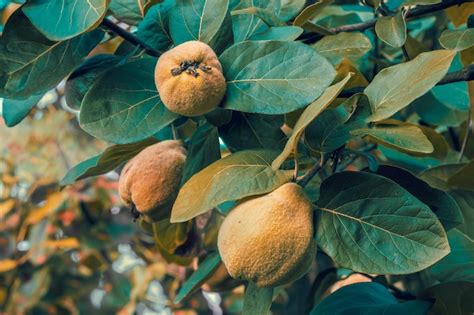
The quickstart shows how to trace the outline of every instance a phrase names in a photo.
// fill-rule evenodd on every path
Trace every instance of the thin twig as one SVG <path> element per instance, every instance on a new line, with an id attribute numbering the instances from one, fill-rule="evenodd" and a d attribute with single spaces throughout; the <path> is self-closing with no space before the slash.
<path id="1" fill-rule="evenodd" d="M 457 135 L 455 131 L 452 127 L 449 127 L 448 130 L 448 132 L 450 136 L 453 146 L 454 150 L 460 152 L 461 148 L 461 146 Z"/>
<path id="2" fill-rule="evenodd" d="M 323 154 L 322 156 L 319 163 L 315 164 L 309 171 L 296 182 L 299 185 L 303 187 L 305 187 L 311 180 L 324 166 L 327 162 L 327 160 Z"/>
<path id="3" fill-rule="evenodd" d="M 474 0 L 448 0 L 434 5 L 428 6 L 421 6 L 412 10 L 407 14 L 406 18 L 411 19 L 446 9 L 453 6 L 460 5 L 464 3 L 473 2 Z M 329 32 L 336 34 L 342 32 L 350 32 L 363 31 L 374 27 L 377 21 L 377 18 L 374 18 L 367 21 L 353 24 L 345 25 L 340 26 L 328 29 Z M 301 38 L 304 42 L 309 44 L 317 41 L 323 37 L 324 35 L 317 33 L 305 33 Z"/>
<path id="4" fill-rule="evenodd" d="M 459 155 L 459 162 L 461 162 L 463 158 L 465 150 L 466 150 L 469 139 L 469 137 L 472 132 L 473 124 L 472 113 L 472 109 L 470 109 L 468 114 L 469 114 L 466 126 L 466 128 L 464 136 L 463 141 Z"/>
<path id="5" fill-rule="evenodd" d="M 178 132 L 174 123 L 171 124 L 171 128 L 173 139 L 174 140 L 178 140 L 179 136 L 178 137 Z"/>
<path id="6" fill-rule="evenodd" d="M 474 0 L 448 0 L 434 5 L 428 6 L 422 6 L 418 8 L 412 10 L 407 13 L 406 18 L 409 19 L 419 17 L 428 14 L 443 10 L 447 8 L 469 2 L 473 2 Z M 335 33 L 361 31 L 374 27 L 377 21 L 377 18 L 375 18 L 364 22 L 341 26 L 329 29 L 330 31 Z"/>
<path id="7" fill-rule="evenodd" d="M 474 64 L 466 67 L 459 71 L 446 74 L 444 78 L 435 85 L 444 85 L 452 83 L 466 81 L 470 81 L 474 80 Z M 355 87 L 350 89 L 344 90 L 340 93 L 339 97 L 346 98 L 358 93 L 362 93 L 366 87 Z"/>
<path id="8" fill-rule="evenodd" d="M 105 28 L 111 31 L 124 39 L 134 45 L 142 47 L 148 54 L 155 57 L 158 57 L 163 53 L 158 50 L 152 47 L 145 42 L 138 38 L 138 37 L 122 28 L 115 23 L 109 19 L 105 18 L 102 22 L 101 25 Z"/>

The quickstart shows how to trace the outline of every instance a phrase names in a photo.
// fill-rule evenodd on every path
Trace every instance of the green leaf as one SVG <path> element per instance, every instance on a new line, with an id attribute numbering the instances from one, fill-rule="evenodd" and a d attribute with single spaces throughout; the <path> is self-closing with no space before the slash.
<path id="1" fill-rule="evenodd" d="M 255 33 L 249 39 L 254 41 L 269 40 L 291 41 L 295 40 L 303 33 L 303 29 L 299 27 L 295 26 L 284 26 L 280 27 L 271 27 L 261 32 Z"/>
<path id="2" fill-rule="evenodd" d="M 456 228 L 460 231 L 469 237 L 469 238 L 474 239 L 474 229 L 471 227 L 474 226 L 474 191 L 463 190 L 459 189 L 451 190 L 450 189 L 449 193 L 455 200 L 459 206 L 461 210 L 462 214 L 464 218 L 464 222 Z"/>
<path id="3" fill-rule="evenodd" d="M 261 32 L 267 29 L 265 22 L 256 15 L 251 14 L 239 15 L 232 15 L 232 28 L 234 39 L 236 43 L 241 42 L 247 40 L 252 37 L 256 33 Z M 276 0 L 241 0 L 233 9 L 233 11 L 236 11 L 253 7 L 269 11 L 277 15 L 279 14 L 280 6 L 280 1 Z"/>
<path id="4" fill-rule="evenodd" d="M 71 1 L 57 0 L 31 0 L 26 2 L 22 9 L 25 14 L 36 28 L 44 34 L 48 38 L 56 41 L 69 39 L 86 32 L 98 26 L 104 17 L 107 11 L 109 0 L 90 0 L 86 1 L 76 0 Z"/>
<path id="5" fill-rule="evenodd" d="M 463 30 L 445 30 L 441 35 L 439 39 L 440 43 L 444 48 L 449 49 L 460 51 L 474 46 L 474 29 L 470 28 Z"/>
<path id="6" fill-rule="evenodd" d="M 352 76 L 351 72 L 340 82 L 327 88 L 323 95 L 306 108 L 294 126 L 292 133 L 286 144 L 284 149 L 278 157 L 272 162 L 272 167 L 275 171 L 280 167 L 287 158 L 291 154 L 296 152 L 297 145 L 305 129 L 323 110 L 327 108 L 342 90 L 347 82 L 349 81 Z"/>
<path id="7" fill-rule="evenodd" d="M 196 40 L 206 43 L 210 46 L 219 54 L 228 44 L 232 42 L 232 34 L 230 31 L 230 15 L 228 10 L 229 4 L 229 0 L 176 0 L 176 5 L 171 9 L 170 24 L 170 28 L 171 36 L 175 44 L 180 44 L 187 41 Z"/>
<path id="8" fill-rule="evenodd" d="M 425 315 L 431 306 L 432 302 L 415 300 L 400 303 L 384 286 L 375 282 L 369 282 L 365 283 L 358 283 L 342 287 L 327 297 L 321 302 L 311 311 L 310 315 L 346 315 L 344 314 L 359 315 L 367 314 L 376 315 L 396 315 L 400 314 L 421 315 Z"/>
<path id="9" fill-rule="evenodd" d="M 364 34 L 357 32 L 342 32 L 338 34 L 326 36 L 312 46 L 316 51 L 326 58 L 333 64 L 339 64 L 344 58 L 348 58 L 349 60 L 356 61 L 370 50 L 372 46 L 370 41 Z"/>
<path id="10" fill-rule="evenodd" d="M 433 307 L 431 309 L 429 314 L 433 314 L 466 315 L 474 313 L 474 304 L 471 299 L 474 295 L 474 282 L 458 281 L 456 282 L 449 282 L 436 285 L 424 291 L 419 297 L 425 299 L 435 300 Z"/>
<path id="11" fill-rule="evenodd" d="M 333 0 L 322 0 L 317 2 L 306 7 L 295 19 L 293 23 L 293 25 L 302 27 L 308 22 L 309 22 L 315 18 L 321 13 L 324 8 L 333 2 Z"/>
<path id="12" fill-rule="evenodd" d="M 219 128 L 219 135 L 231 152 L 249 149 L 282 149 L 287 138 L 281 129 L 284 123 L 284 119 L 282 115 L 267 115 L 242 113 L 234 111 L 230 122 L 220 127 Z"/>
<path id="13" fill-rule="evenodd" d="M 375 27 L 375 31 L 378 37 L 384 42 L 393 47 L 397 48 L 402 47 L 405 43 L 407 36 L 407 29 L 404 16 L 404 13 L 401 11 L 394 16 L 386 16 L 378 18 Z"/>
<path id="14" fill-rule="evenodd" d="M 101 75 L 94 83 L 84 98 L 81 108 L 80 117 L 80 125 L 87 132 L 94 136 L 107 141 L 120 144 L 136 142 L 147 138 L 156 133 L 176 119 L 178 115 L 168 111 L 160 100 L 154 81 L 154 75 L 153 70 L 157 60 L 153 58 L 140 59 L 112 68 Z"/>
<path id="15" fill-rule="evenodd" d="M 463 223 L 463 216 L 460 208 L 454 199 L 447 193 L 432 187 L 408 171 L 394 166 L 381 165 L 376 173 L 392 180 L 400 185 L 410 193 L 424 203 L 430 207 L 432 211 L 436 214 L 446 230 L 449 230 Z"/>
<path id="16" fill-rule="evenodd" d="M 428 169 L 418 174 L 421 179 L 425 181 L 433 187 L 441 190 L 448 191 L 450 188 L 447 182 L 450 177 L 457 172 L 467 164 L 461 163 L 463 164 L 446 164 L 431 168 Z"/>
<path id="17" fill-rule="evenodd" d="M 433 145 L 421 130 L 421 129 L 413 125 L 402 125 L 398 126 L 393 126 L 381 127 L 358 129 L 350 132 L 352 135 L 359 136 L 366 136 L 372 141 L 406 153 L 414 152 L 417 153 L 432 153 L 434 149 Z"/>
<path id="18" fill-rule="evenodd" d="M 352 96 L 339 106 L 335 108 L 328 108 L 321 113 L 305 130 L 304 137 L 306 144 L 313 150 L 326 153 L 334 151 L 343 145 L 352 137 L 350 131 L 354 129 L 360 128 L 366 125 L 365 120 L 370 114 L 370 106 L 365 96 L 361 94 L 357 94 Z M 361 113 L 365 110 L 365 114 Z"/>
<path id="19" fill-rule="evenodd" d="M 474 160 L 472 161 L 471 161 L 463 167 L 448 179 L 448 184 L 451 186 L 455 186 L 455 187 L 467 189 L 474 190 Z"/>
<path id="20" fill-rule="evenodd" d="M 388 118 L 427 92 L 438 82 L 442 79 L 447 72 L 452 61 L 455 55 L 455 51 L 445 50 L 438 50 L 419 54 L 416 58 L 408 62 L 386 68 L 379 72 L 364 92 L 369 98 L 374 113 L 370 118 L 371 121 L 379 121 Z"/>
<path id="21" fill-rule="evenodd" d="M 244 303 L 242 313 L 244 315 L 261 315 L 270 314 L 270 308 L 272 303 L 273 295 L 273 288 L 260 288 L 256 286 L 253 282 L 249 282 L 246 289 L 244 299 Z"/>
<path id="22" fill-rule="evenodd" d="M 145 42 L 149 45 L 162 53 L 166 51 L 173 43 L 170 33 L 169 24 L 170 13 L 175 1 L 166 0 L 161 3 L 153 5 L 147 12 L 142 22 L 139 23 L 137 30 L 135 34 L 138 38 Z"/>
<path id="23" fill-rule="evenodd" d="M 0 39 L 0 96 L 15 99 L 26 98 L 54 88 L 83 61 L 84 57 L 100 42 L 103 36 L 103 31 L 93 31 L 66 41 L 54 42 L 49 40 L 36 29 L 20 10 L 17 10 L 9 20 Z"/>
<path id="24" fill-rule="evenodd" d="M 304 7 L 306 3 L 306 0 L 281 0 L 281 7 L 279 16 L 285 21 L 288 21 L 294 18 Z"/>
<path id="25" fill-rule="evenodd" d="M 116 145 L 109 147 L 102 153 L 86 160 L 78 164 L 68 171 L 68 172 L 60 182 L 61 187 L 73 184 L 74 182 L 82 179 L 107 173 L 113 170 L 136 155 L 145 148 L 157 142 L 155 139 L 151 138 L 140 142 L 122 145 Z"/>
<path id="26" fill-rule="evenodd" d="M 202 285 L 205 281 L 219 265 L 221 258 L 218 252 L 213 252 L 208 254 L 206 258 L 199 264 L 198 268 L 187 280 L 180 289 L 174 301 L 174 304 L 178 304 Z"/>
<path id="27" fill-rule="evenodd" d="M 254 195 L 263 194 L 272 191 L 290 180 L 292 176 L 292 171 L 272 170 L 270 163 L 278 153 L 266 150 L 250 150 L 235 153 L 215 162 L 196 174 L 187 181 L 180 191 L 172 209 L 171 222 L 181 222 L 189 220 L 227 201 L 235 200 Z"/>
<path id="28" fill-rule="evenodd" d="M 448 256 L 447 256 L 432 266 L 430 272 L 436 279 L 442 282 L 453 281 L 469 281 L 474 282 L 474 240 L 456 228 L 448 232 L 448 237 L 451 250 Z"/>
<path id="29" fill-rule="evenodd" d="M 403 188 L 391 180 L 378 175 L 362 172 L 342 172 L 331 176 L 322 183 L 320 191 L 320 198 L 316 203 L 319 210 L 320 217 L 316 228 L 318 245 L 340 265 L 358 272 L 381 274 L 407 274 L 423 270 L 438 261 L 449 253 L 449 246 L 446 234 L 441 224 L 431 209 L 416 198 Z"/>
<path id="30" fill-rule="evenodd" d="M 329 85 L 335 77 L 335 70 L 327 61 L 307 45 L 295 42 L 277 41 L 247 41 L 235 45 L 226 50 L 220 57 L 227 83 L 227 96 L 222 107 L 245 112 L 268 114 L 281 114 L 290 112 L 303 107 L 307 105 L 321 94 Z"/>
<path id="31" fill-rule="evenodd" d="M 432 90 L 424 95 L 413 102 L 414 107 L 415 105 L 416 112 L 421 118 L 424 122 L 430 125 L 441 126 L 459 126 L 462 122 L 466 120 L 466 112 L 460 111 L 447 106 L 441 102 L 438 98 L 434 96 Z M 447 93 L 451 99 L 455 97 L 456 94 L 451 93 Z M 443 92 L 446 94 L 446 91 Z"/>
<path id="32" fill-rule="evenodd" d="M 183 184 L 195 174 L 214 162 L 221 158 L 220 149 L 219 136 L 216 128 L 209 124 L 204 124 L 197 129 L 193 134 L 188 144 L 186 161 L 181 182 Z"/>
<path id="33" fill-rule="evenodd" d="M 84 97 L 97 77 L 102 73 L 112 67 L 124 61 L 124 59 L 118 56 L 106 54 L 102 54 L 100 55 L 96 55 L 88 59 L 68 77 L 65 87 L 65 94 L 67 105 L 74 109 L 79 110 Z"/>
<path id="34" fill-rule="evenodd" d="M 422 5 L 432 5 L 437 4 L 442 2 L 442 0 L 405 0 L 403 5 L 405 6 Z"/>
<path id="35" fill-rule="evenodd" d="M 3 104 L 2 113 L 5 123 L 8 127 L 12 127 L 20 123 L 30 112 L 33 108 L 43 97 L 43 93 L 32 96 L 24 100 L 16 100 L 4 99 Z"/>
<path id="36" fill-rule="evenodd" d="M 274 13 L 273 8 L 247 7 L 247 8 L 235 10 L 231 12 L 232 16 L 234 16 L 242 14 L 251 14 L 256 16 L 262 20 L 263 21 L 269 26 L 274 27 L 280 26 L 284 26 L 285 24 L 284 22 L 280 20 L 278 16 Z"/>
<path id="37" fill-rule="evenodd" d="M 115 17 L 119 20 L 131 25 L 135 25 L 142 20 L 142 16 L 138 4 L 138 0 L 111 0 L 109 8 L 113 15 Z"/>

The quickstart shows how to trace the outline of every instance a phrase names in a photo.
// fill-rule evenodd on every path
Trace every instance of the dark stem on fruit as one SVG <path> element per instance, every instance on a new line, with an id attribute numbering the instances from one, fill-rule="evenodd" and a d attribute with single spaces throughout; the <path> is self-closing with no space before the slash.
<path id="1" fill-rule="evenodd" d="M 141 212 L 138 211 L 135 205 L 136 204 L 133 204 L 130 210 L 132 218 L 133 218 L 133 222 L 136 222 L 139 217 L 141 216 Z"/>
<path id="2" fill-rule="evenodd" d="M 208 72 L 212 70 L 212 68 L 200 62 L 196 61 L 194 61 L 184 60 L 180 65 L 179 67 L 171 69 L 171 73 L 173 76 L 177 76 L 184 72 L 191 75 L 195 78 L 199 76 L 199 72 L 197 71 L 198 69 L 204 72 Z"/>

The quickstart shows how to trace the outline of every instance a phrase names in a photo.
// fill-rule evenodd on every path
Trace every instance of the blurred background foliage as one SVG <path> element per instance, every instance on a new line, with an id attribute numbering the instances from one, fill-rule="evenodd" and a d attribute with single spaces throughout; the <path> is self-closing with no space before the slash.
<path id="1" fill-rule="evenodd" d="M 237 313 L 242 309 L 244 286 L 229 278 L 223 266 L 219 266 L 202 290 L 177 305 L 172 303 L 181 285 L 197 266 L 199 254 L 187 255 L 185 246 L 189 233 L 198 233 L 207 249 L 213 249 L 221 217 L 217 215 L 200 218 L 193 228 L 185 227 L 184 231 L 168 231 L 169 241 L 156 246 L 152 231 L 132 220 L 129 209 L 122 207 L 116 192 L 118 174 L 112 171 L 105 176 L 84 180 L 63 190 L 59 189 L 59 181 L 72 166 L 104 150 L 107 144 L 88 135 L 79 128 L 77 121 L 77 111 L 67 105 L 64 96 L 64 86 L 60 85 L 45 95 L 29 115 L 17 128 L 10 129 L 0 120 L 0 312 L 7 314 L 182 314 Z M 446 148 L 439 156 L 415 157 L 381 146 L 376 153 L 379 159 L 417 172 L 450 161 L 457 161 L 457 153 L 449 148 L 459 149 L 465 134 L 469 104 L 468 82 L 460 82 L 449 86 L 437 87 L 423 98 L 431 97 L 429 109 L 423 100 L 417 101 L 397 115 L 407 122 L 421 120 L 439 127 L 435 130 L 444 137 L 433 137 L 437 148 Z M 365 276 L 334 268 L 331 261 L 322 253 L 318 257 L 318 268 L 285 290 L 280 289 L 272 307 L 275 314 L 296 314 L 303 309 L 311 309 L 314 301 L 347 284 L 374 280 Z M 474 6 L 450 8 L 446 15 L 430 16 L 409 23 L 410 35 L 407 43 L 414 55 L 429 48 L 436 48 L 437 26 L 444 24 L 453 29 L 474 12 Z M 318 18 L 318 25 L 329 27 L 360 22 L 373 16 L 372 9 L 358 5 L 353 1 L 347 1 L 347 6 L 328 6 Z M 341 58 L 333 61 L 353 71 L 356 62 L 359 69 L 366 74 L 370 64 L 377 64 L 382 67 L 397 63 L 402 57 L 400 50 L 385 46 L 382 59 L 357 56 L 352 60 Z M 131 29 L 143 18 L 135 0 L 112 0 L 110 9 Z M 112 53 L 117 49 L 127 51 L 131 48 L 119 38 L 110 37 L 90 54 Z M 1 30 L 9 15 L 20 6 L 7 0 L 0 0 Z M 462 52 L 452 67 L 454 72 L 474 60 L 474 47 Z M 419 282 L 430 281 L 417 274 L 403 280 L 406 286 L 416 293 Z M 472 135 L 463 154 L 469 158 L 474 158 L 474 142 Z M 367 84 L 363 74 L 357 70 L 357 86 Z M 191 134 L 192 126 L 182 125 L 179 131 L 183 134 Z M 372 162 L 373 156 L 367 155 L 368 160 L 357 160 L 362 165 Z M 309 292 L 313 295 L 309 304 L 306 295 L 300 292 Z M 285 115 L 286 123 L 291 126 L 291 115 Z M 364 32 L 369 39 L 375 38 L 371 32 Z M 398 1 L 387 1 L 396 9 Z M 351 169 L 354 158 L 345 165 Z M 456 98 L 452 98 L 453 89 L 457 89 Z M 352 146 L 358 148 L 362 144 L 353 142 Z M 312 182 L 307 189 L 319 184 Z M 326 270 L 318 275 L 317 270 Z M 376 279 L 386 283 L 387 279 Z"/>

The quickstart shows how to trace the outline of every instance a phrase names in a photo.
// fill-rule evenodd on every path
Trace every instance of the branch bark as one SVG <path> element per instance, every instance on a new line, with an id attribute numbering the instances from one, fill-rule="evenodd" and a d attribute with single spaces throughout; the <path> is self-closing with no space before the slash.
<path id="1" fill-rule="evenodd" d="M 446 0 L 434 5 L 426 6 L 421 6 L 417 8 L 410 10 L 406 16 L 407 20 L 425 15 L 446 9 L 450 7 L 463 4 L 463 3 L 474 2 L 474 0 Z M 363 22 L 335 27 L 328 30 L 332 33 L 335 34 L 342 32 L 348 32 L 363 31 L 370 28 L 374 27 L 377 21 L 377 18 L 373 18 L 373 19 Z M 316 41 L 324 35 L 318 34 L 314 34 L 317 36 L 310 37 L 304 40 L 305 43 L 311 43 Z"/>
<path id="2" fill-rule="evenodd" d="M 160 51 L 152 47 L 145 42 L 138 38 L 138 37 L 122 28 L 109 19 L 105 18 L 100 25 L 106 29 L 107 29 L 121 37 L 125 40 L 136 46 L 143 48 L 146 52 L 148 54 L 155 57 L 159 57 L 162 53 Z"/>
<path id="3" fill-rule="evenodd" d="M 446 74 L 444 78 L 435 85 L 444 85 L 457 82 L 466 81 L 470 81 L 474 80 L 474 64 L 466 67 L 459 71 Z M 354 87 L 354 88 L 343 90 L 339 97 L 343 97 L 346 98 L 358 93 L 362 93 L 365 88 L 363 87 Z"/>

